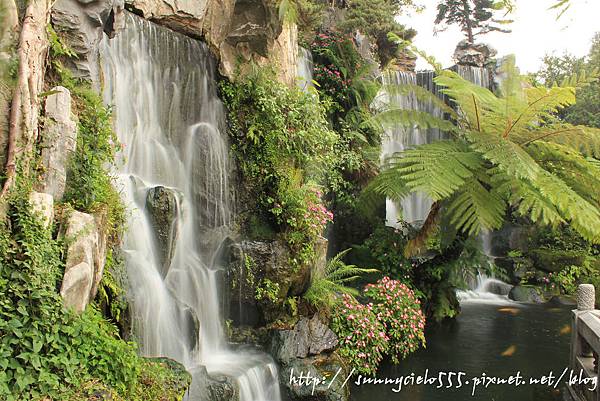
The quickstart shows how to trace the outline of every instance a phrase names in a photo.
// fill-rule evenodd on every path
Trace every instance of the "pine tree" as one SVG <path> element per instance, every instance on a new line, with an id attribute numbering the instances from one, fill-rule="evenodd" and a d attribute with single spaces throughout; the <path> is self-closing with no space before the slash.
<path id="1" fill-rule="evenodd" d="M 483 229 L 494 230 L 502 226 L 509 207 L 518 215 L 527 216 L 534 222 L 553 226 L 568 224 L 586 239 L 594 243 L 600 242 L 600 129 L 568 124 L 557 117 L 558 111 L 575 103 L 576 86 L 587 84 L 590 80 L 570 81 L 561 86 L 541 87 L 527 85 L 516 69 L 512 58 L 504 65 L 505 78 L 499 96 L 464 79 L 454 72 L 438 69 L 435 81 L 455 105 L 455 110 L 445 108 L 450 119 L 442 119 L 418 111 L 398 109 L 392 104 L 380 114 L 379 119 L 383 124 L 393 123 L 408 126 L 418 125 L 423 128 L 438 127 L 451 134 L 452 139 L 418 146 L 394 157 L 367 189 L 367 194 L 384 196 L 398 202 L 412 192 L 425 192 L 435 202 L 419 236 L 411 242 L 407 254 L 415 254 L 424 243 L 429 234 L 434 231 L 442 217 L 458 230 L 473 236 Z M 416 91 L 418 97 L 429 97 L 435 101 L 435 96 L 425 91 Z"/>
<path id="2" fill-rule="evenodd" d="M 438 13 L 435 22 L 437 25 L 444 23 L 449 25 L 456 24 L 460 26 L 461 30 L 465 35 L 469 43 L 473 44 L 477 36 L 494 31 L 507 33 L 511 31 L 500 27 L 513 21 L 508 20 L 496 19 L 494 17 L 500 10 L 507 9 L 511 5 L 505 1 L 481 0 L 442 0 L 437 7 Z"/>

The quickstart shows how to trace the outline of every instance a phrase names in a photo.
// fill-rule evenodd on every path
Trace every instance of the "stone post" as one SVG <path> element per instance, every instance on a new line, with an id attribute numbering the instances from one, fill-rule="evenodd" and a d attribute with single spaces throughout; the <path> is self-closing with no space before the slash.
<path id="1" fill-rule="evenodd" d="M 577 311 L 587 311 L 595 309 L 595 287 L 591 284 L 582 284 L 578 286 L 577 295 Z"/>

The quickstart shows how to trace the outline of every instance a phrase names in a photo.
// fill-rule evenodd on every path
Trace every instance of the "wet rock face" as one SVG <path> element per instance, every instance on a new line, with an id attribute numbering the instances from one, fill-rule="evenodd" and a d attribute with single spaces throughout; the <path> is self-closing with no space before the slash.
<path id="1" fill-rule="evenodd" d="M 93 82 L 98 90 L 100 86 L 99 52 L 98 47 L 104 33 L 113 36 L 123 22 L 122 15 L 124 4 L 123 0 L 58 0 L 53 4 L 51 19 L 54 27 L 66 40 L 66 44 L 78 54 L 78 58 L 70 58 L 64 61 L 66 65 L 73 73 L 75 77 L 85 79 Z"/>
<path id="2" fill-rule="evenodd" d="M 275 359 L 285 364 L 290 362 L 298 358 L 305 358 L 309 356 L 316 355 L 333 350 L 338 343 L 337 337 L 326 325 L 322 323 L 317 314 L 310 319 L 305 317 L 299 320 L 292 330 L 278 330 L 273 332 L 270 348 L 271 352 Z"/>
<path id="3" fill-rule="evenodd" d="M 266 0 L 126 0 L 127 8 L 142 17 L 192 37 L 202 37 L 220 60 L 219 70 L 222 74 L 232 79 L 237 77 L 240 56 L 244 62 L 252 60 L 261 64 L 278 64 L 278 73 L 281 80 L 290 84 L 295 83 L 295 76 L 297 41 L 297 32 L 295 27 L 284 26 L 278 17 L 278 10 L 274 3 Z"/>
<path id="4" fill-rule="evenodd" d="M 65 192 L 69 157 L 76 150 L 77 132 L 77 124 L 72 115 L 71 110 L 72 101 L 70 91 L 63 87 L 58 86 L 51 89 L 51 94 L 46 98 L 44 127 L 41 134 L 42 138 L 42 146 L 41 161 L 44 171 L 41 177 L 39 190 L 52 196 L 57 201 L 61 200 Z"/>
<path id="5" fill-rule="evenodd" d="M 172 189 L 161 186 L 152 187 L 147 193 L 146 200 L 146 205 L 159 247 L 163 277 L 166 276 L 174 251 L 176 241 L 178 236 L 177 223 L 179 211 L 175 192 Z"/>
<path id="6" fill-rule="evenodd" d="M 200 365 L 191 370 L 192 380 L 190 390 L 190 394 L 199 394 L 206 395 L 206 399 L 213 401 L 239 401 L 239 389 L 234 379 L 223 375 L 209 375 L 205 367 Z"/>
<path id="7" fill-rule="evenodd" d="M 274 321 L 280 315 L 285 313 L 284 300 L 288 294 L 292 294 L 294 285 L 301 272 L 295 271 L 290 265 L 289 260 L 290 256 L 287 248 L 283 243 L 276 241 L 267 242 L 257 241 L 244 241 L 240 243 L 233 243 L 230 248 L 230 261 L 227 274 L 227 281 L 230 295 L 229 314 L 235 325 L 246 325 L 256 327 L 269 321 Z M 256 300 L 258 286 L 264 286 L 265 280 L 275 283 L 279 286 L 276 302 L 266 298 Z"/>
<path id="8" fill-rule="evenodd" d="M 497 51 L 488 45 L 484 44 L 470 43 L 466 40 L 462 40 L 456 47 L 453 58 L 456 64 L 477 67 L 485 67 L 497 53 Z"/>

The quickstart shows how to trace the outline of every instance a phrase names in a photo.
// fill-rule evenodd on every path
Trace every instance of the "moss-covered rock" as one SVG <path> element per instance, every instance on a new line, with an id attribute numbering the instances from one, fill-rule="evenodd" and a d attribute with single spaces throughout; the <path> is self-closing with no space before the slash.
<path id="1" fill-rule="evenodd" d="M 508 296 L 511 299 L 518 302 L 531 303 L 543 303 L 544 301 L 539 288 L 532 286 L 528 286 L 520 285 L 512 288 Z"/>
<path id="2" fill-rule="evenodd" d="M 581 266 L 584 262 L 586 258 L 586 253 L 579 251 L 558 250 L 544 249 L 534 249 L 530 253 L 536 268 L 549 272 L 559 272 L 564 268 L 572 265 Z"/>

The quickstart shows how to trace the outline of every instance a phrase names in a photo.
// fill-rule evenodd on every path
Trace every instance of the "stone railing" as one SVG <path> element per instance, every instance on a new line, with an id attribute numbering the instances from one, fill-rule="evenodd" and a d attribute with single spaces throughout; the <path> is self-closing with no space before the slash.
<path id="1" fill-rule="evenodd" d="M 588 379 L 599 378 L 598 373 L 598 356 L 600 352 L 600 311 L 595 309 L 595 289 L 593 285 L 589 284 L 583 284 L 579 286 L 577 294 L 577 309 L 573 311 L 572 324 L 572 332 L 570 358 L 570 369 L 578 375 L 581 374 L 583 379 Z M 591 391 L 589 385 L 581 384 L 568 385 L 571 394 L 576 400 L 587 401 L 600 401 L 600 389 L 596 388 L 595 391 Z"/>

